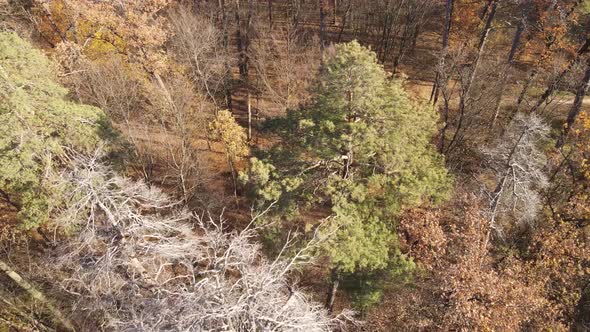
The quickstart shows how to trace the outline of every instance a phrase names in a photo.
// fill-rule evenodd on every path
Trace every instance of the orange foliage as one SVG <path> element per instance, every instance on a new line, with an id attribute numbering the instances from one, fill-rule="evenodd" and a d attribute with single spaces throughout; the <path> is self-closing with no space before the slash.
<path id="1" fill-rule="evenodd" d="M 479 205 L 475 197 L 466 195 L 457 198 L 454 204 L 441 209 L 413 210 L 401 220 L 399 228 L 402 245 L 424 271 L 416 277 L 414 288 L 397 289 L 393 292 L 385 295 L 385 302 L 369 314 L 370 328 L 374 330 L 404 329 L 411 330 L 446 330 L 511 331 L 525 329 L 542 329 L 565 330 L 564 326 L 556 319 L 558 311 L 545 296 L 546 279 L 529 277 L 530 269 L 526 263 L 510 255 L 501 255 L 493 252 L 489 236 L 489 222 L 481 217 Z"/>
<path id="2" fill-rule="evenodd" d="M 140 63 L 148 72 L 163 72 L 168 65 L 168 61 L 163 51 L 163 46 L 169 36 L 165 30 L 161 12 L 168 6 L 170 0 L 120 1 L 103 1 L 97 2 L 89 1 L 51 0 L 42 3 L 38 2 L 31 12 L 38 22 L 37 29 L 42 37 L 54 46 L 60 43 L 72 43 L 81 48 L 84 55 L 90 59 L 94 60 L 107 57 L 113 53 L 118 53 L 127 57 L 129 61 Z"/>

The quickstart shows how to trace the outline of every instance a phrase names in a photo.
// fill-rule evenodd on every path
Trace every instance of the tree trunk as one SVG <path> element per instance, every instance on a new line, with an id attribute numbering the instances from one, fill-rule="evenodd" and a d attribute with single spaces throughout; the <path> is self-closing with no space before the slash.
<path id="1" fill-rule="evenodd" d="M 333 12 L 332 10 L 333 16 L 333 20 L 332 20 L 334 27 L 336 24 L 337 12 L 338 4 L 338 0 L 333 0 Z"/>
<path id="2" fill-rule="evenodd" d="M 435 79 L 431 93 L 430 100 L 435 104 L 437 103 L 439 91 L 439 87 L 440 71 L 444 64 L 448 49 L 448 43 L 450 32 L 452 20 L 453 6 L 454 5 L 453 0 L 446 0 L 445 23 L 443 31 L 442 43 L 442 47 L 441 54 L 439 60 L 439 67 L 436 73 Z"/>
<path id="3" fill-rule="evenodd" d="M 588 91 L 590 86 L 590 59 L 588 59 L 585 74 L 582 83 L 579 87 L 576 94 L 574 102 L 570 111 L 567 118 L 566 123 L 561 136 L 556 145 L 557 148 L 561 148 L 564 144 L 566 139 L 569 132 L 573 126 L 582 106 L 584 98 Z"/>
<path id="4" fill-rule="evenodd" d="M 581 295 L 578 301 L 576 306 L 576 310 L 573 327 L 572 331 L 586 331 L 590 330 L 590 283 L 588 283 L 581 289 Z"/>
<path id="5" fill-rule="evenodd" d="M 326 301 L 325 306 L 329 313 L 332 313 L 335 299 L 339 285 L 340 277 L 337 269 L 333 268 L 331 272 L 331 283 L 327 293 L 327 297 Z"/>
<path id="6" fill-rule="evenodd" d="M 319 35 L 320 39 L 320 52 L 321 60 L 322 64 L 324 62 L 325 42 L 325 37 L 326 39 L 325 32 L 326 28 L 325 23 L 325 15 L 324 4 L 325 0 L 319 0 L 320 18 L 320 31 Z"/>
<path id="7" fill-rule="evenodd" d="M 347 21 L 347 17 L 349 16 L 352 4 L 352 0 L 349 0 L 346 10 L 343 17 L 342 24 L 339 31 L 337 39 L 337 43 L 340 43 L 344 31 L 346 27 Z"/>
<path id="8" fill-rule="evenodd" d="M 575 57 L 570 61 L 565 69 L 554 79 L 551 82 L 535 105 L 531 110 L 531 112 L 536 112 L 540 107 L 553 93 L 557 88 L 560 82 L 571 69 L 580 58 L 583 55 L 589 51 L 590 47 L 590 37 L 587 37 L 584 43 L 578 50 Z"/>
<path id="9" fill-rule="evenodd" d="M 20 287 L 24 290 L 34 299 L 38 301 L 44 305 L 51 313 L 54 318 L 60 323 L 65 330 L 71 331 L 75 331 L 73 324 L 64 316 L 62 312 L 57 309 L 45 296 L 45 295 L 38 290 L 32 285 L 24 279 L 15 271 L 7 264 L 4 261 L 0 260 L 0 270 L 2 271 Z"/>
<path id="10" fill-rule="evenodd" d="M 524 11 L 523 16 L 520 21 L 515 32 L 513 39 L 511 48 L 508 57 L 506 66 L 504 71 L 502 75 L 500 86 L 500 91 L 498 96 L 496 100 L 494 115 L 492 121 L 491 127 L 493 127 L 498 117 L 501 105 L 501 101 L 505 91 L 509 75 L 514 63 L 514 58 L 517 50 L 520 44 L 521 37 L 524 30 L 527 17 L 526 11 L 526 7 L 525 7 Z M 528 5 L 529 4 L 524 4 L 524 7 Z"/>
<path id="11" fill-rule="evenodd" d="M 273 25 L 272 8 L 272 1 L 274 0 L 268 0 L 268 12 L 269 26 L 269 30 L 272 30 Z"/>
<path id="12" fill-rule="evenodd" d="M 445 142 L 444 137 L 445 139 L 446 132 L 449 126 L 449 98 L 447 95 L 446 91 L 443 91 L 443 98 L 444 102 L 443 107 L 443 115 L 442 113 L 443 126 L 440 131 L 439 136 L 438 149 L 439 153 L 443 153 L 445 146 L 444 147 Z M 446 89 L 446 82 L 444 86 L 443 84 L 443 89 Z"/>
<path id="13" fill-rule="evenodd" d="M 464 92 L 461 94 L 459 104 L 459 117 L 458 124 L 452 139 L 448 146 L 447 151 L 451 149 L 457 138 L 460 131 L 461 131 L 465 113 L 466 106 L 469 101 L 469 97 L 472 85 L 475 79 L 485 45 L 489 35 L 496 12 L 498 1 L 491 1 L 491 8 L 479 41 L 478 51 L 474 60 L 473 67 L 469 76 L 468 80 L 465 85 Z"/>
<path id="14" fill-rule="evenodd" d="M 237 27 L 236 34 L 236 43 L 238 55 L 238 66 L 240 78 L 244 81 L 247 74 L 247 70 L 245 65 L 246 61 L 246 55 L 244 49 L 245 43 L 242 28 L 240 10 L 240 0 L 236 0 L 236 5 L 235 18 Z"/>
<path id="15" fill-rule="evenodd" d="M 219 6 L 221 10 L 222 16 L 222 24 L 223 42 L 223 46 L 225 54 L 225 58 L 224 65 L 225 69 L 224 82 L 224 91 L 226 102 L 227 107 L 231 112 L 232 108 L 232 96 L 230 84 L 231 84 L 231 69 L 228 58 L 229 58 L 229 39 L 228 24 L 228 20 L 225 3 L 225 0 L 219 0 Z"/>
<path id="16" fill-rule="evenodd" d="M 251 141 L 252 133 L 252 117 L 251 98 L 251 94 L 249 90 L 247 93 L 247 103 L 248 123 L 248 127 L 247 138 L 249 142 Z"/>

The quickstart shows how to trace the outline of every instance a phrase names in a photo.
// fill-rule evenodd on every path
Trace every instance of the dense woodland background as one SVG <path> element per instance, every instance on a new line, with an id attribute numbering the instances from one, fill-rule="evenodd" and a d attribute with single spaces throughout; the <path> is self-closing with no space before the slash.
<path id="1" fill-rule="evenodd" d="M 0 331 L 287 331 L 590 330 L 590 103 L 590 0 L 109 0 L 0 0 Z"/>

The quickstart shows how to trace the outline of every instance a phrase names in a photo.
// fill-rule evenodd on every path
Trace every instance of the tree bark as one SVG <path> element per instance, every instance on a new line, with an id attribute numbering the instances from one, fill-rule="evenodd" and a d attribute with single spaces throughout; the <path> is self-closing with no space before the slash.
<path id="1" fill-rule="evenodd" d="M 249 90 L 248 89 L 247 96 L 247 104 L 248 122 L 248 126 L 247 139 L 250 143 L 251 140 L 252 134 L 252 117 L 251 98 L 251 94 Z"/>
<path id="2" fill-rule="evenodd" d="M 440 69 L 444 66 L 444 62 L 448 51 L 448 43 L 452 21 L 453 5 L 454 4 L 453 0 L 446 0 L 445 23 L 443 31 L 442 42 L 442 48 L 440 57 L 439 62 L 439 67 L 436 73 L 435 79 L 430 97 L 430 101 L 436 104 L 438 100 L 439 89 Z"/>
<path id="3" fill-rule="evenodd" d="M 268 10 L 269 26 L 269 30 L 272 30 L 273 26 L 272 6 L 272 1 L 274 0 L 268 0 Z"/>
<path id="4" fill-rule="evenodd" d="M 501 105 L 501 101 L 505 91 L 509 75 L 514 63 L 514 58 L 517 50 L 520 44 L 521 38 L 524 30 L 527 17 L 527 9 L 528 3 L 526 3 L 522 6 L 524 6 L 522 18 L 520 20 L 514 35 L 510 51 L 508 57 L 505 69 L 502 75 L 500 86 L 500 91 L 498 96 L 497 96 L 494 114 L 492 121 L 491 127 L 494 127 L 498 117 L 500 110 Z"/>
<path id="5" fill-rule="evenodd" d="M 324 7 L 325 3 L 325 0 L 319 0 L 320 20 L 320 49 L 321 63 L 325 62 L 324 61 L 325 43 L 325 37 L 326 39 L 325 32 L 326 28 L 325 23 L 325 11 Z"/>
<path id="6" fill-rule="evenodd" d="M 576 311 L 574 321 L 574 325 L 572 331 L 586 331 L 590 330 L 590 283 L 588 283 L 581 289 L 581 295 L 576 305 Z"/>
<path id="7" fill-rule="evenodd" d="M 236 43 L 238 55 L 238 66 L 240 77 L 245 82 L 247 74 L 245 46 L 245 36 L 243 35 L 242 28 L 240 10 L 240 0 L 236 0 L 236 5 L 235 18 L 237 27 L 236 34 Z"/>
<path id="8" fill-rule="evenodd" d="M 566 139 L 569 132 L 573 126 L 582 106 L 584 98 L 588 91 L 590 86 L 590 59 L 588 59 L 587 62 L 585 74 L 581 84 L 577 90 L 574 102 L 570 111 L 567 118 L 566 123 L 560 138 L 557 142 L 556 147 L 561 148 L 564 144 Z"/>
<path id="9" fill-rule="evenodd" d="M 67 319 L 63 313 L 56 308 L 45 296 L 45 295 L 35 288 L 34 286 L 24 279 L 4 261 L 0 260 L 0 270 L 2 271 L 20 287 L 24 290 L 34 299 L 38 301 L 44 305 L 51 313 L 54 318 L 59 322 L 63 328 L 69 331 L 75 331 L 73 324 Z"/>
<path id="10" fill-rule="evenodd" d="M 459 115 L 458 124 L 454 134 L 446 150 L 450 150 L 455 143 L 459 133 L 461 131 L 465 113 L 466 106 L 469 101 L 470 92 L 478 69 L 485 45 L 489 35 L 496 12 L 498 2 L 496 0 L 491 2 L 491 8 L 479 41 L 478 51 L 474 60 L 471 72 L 460 97 L 459 106 Z"/>
<path id="11" fill-rule="evenodd" d="M 229 56 L 229 41 L 228 22 L 228 18 L 225 4 L 225 0 L 219 0 L 219 6 L 221 10 L 222 16 L 222 24 L 223 42 L 223 46 L 225 54 L 225 58 L 224 65 L 225 69 L 224 82 L 224 91 L 226 102 L 227 107 L 231 112 L 232 108 L 232 96 L 230 84 L 231 84 L 231 68 L 228 60 Z"/>
<path id="12" fill-rule="evenodd" d="M 590 37 L 587 37 L 584 43 L 578 50 L 575 57 L 570 61 L 565 69 L 561 71 L 557 77 L 553 79 L 540 98 L 537 102 L 533 107 L 530 112 L 536 112 L 540 107 L 553 93 L 557 89 L 560 82 L 571 69 L 580 58 L 583 55 L 589 51 L 590 47 Z"/>
<path id="13" fill-rule="evenodd" d="M 346 27 L 347 21 L 351 8 L 352 4 L 352 0 L 349 0 L 347 5 L 346 10 L 343 17 L 342 24 L 339 31 L 337 39 L 337 43 L 340 43 L 344 31 Z"/>
<path id="14" fill-rule="evenodd" d="M 325 306 L 329 313 L 332 313 L 335 299 L 339 285 L 340 280 L 340 276 L 338 270 L 334 267 L 331 272 L 331 283 L 327 293 L 327 297 L 326 301 Z"/>

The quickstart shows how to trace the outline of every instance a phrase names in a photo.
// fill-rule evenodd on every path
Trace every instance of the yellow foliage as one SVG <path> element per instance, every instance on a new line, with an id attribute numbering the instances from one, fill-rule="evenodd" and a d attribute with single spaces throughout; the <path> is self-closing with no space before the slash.
<path id="1" fill-rule="evenodd" d="M 223 110 L 218 113 L 213 121 L 209 123 L 210 134 L 213 139 L 221 141 L 226 151 L 228 157 L 232 162 L 249 154 L 249 148 L 247 142 L 247 135 L 245 129 L 243 128 L 237 123 L 229 110 Z"/>

